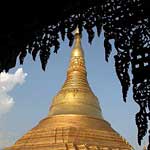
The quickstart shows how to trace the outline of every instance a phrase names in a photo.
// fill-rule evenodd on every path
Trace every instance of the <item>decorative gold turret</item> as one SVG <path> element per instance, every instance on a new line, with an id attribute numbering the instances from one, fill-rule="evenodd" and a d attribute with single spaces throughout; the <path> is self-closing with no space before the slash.
<path id="1" fill-rule="evenodd" d="M 86 70 L 84 58 L 84 53 L 81 44 L 81 37 L 78 28 L 75 33 L 75 42 L 74 47 L 72 51 L 71 56 L 69 67 L 67 73 L 67 77 L 65 82 L 61 89 L 58 93 L 53 99 L 52 104 L 50 108 L 48 116 L 40 121 L 39 123 L 16 142 L 12 147 L 6 148 L 6 150 L 88 150 L 129 150 L 133 149 L 131 145 L 116 132 L 111 126 L 102 116 L 101 110 L 97 98 L 93 93 L 88 83 Z"/>
<path id="2" fill-rule="evenodd" d="M 145 145 L 144 144 L 143 150 L 147 150 L 147 146 Z"/>
<path id="3" fill-rule="evenodd" d="M 94 95 L 91 89 L 87 80 L 87 74 L 85 65 L 84 54 L 81 44 L 81 36 L 79 32 L 79 31 L 78 27 L 75 32 L 75 42 L 74 46 L 72 50 L 69 67 L 67 73 L 67 78 L 62 88 L 54 98 L 51 107 L 50 106 L 49 116 L 64 114 L 75 114 L 86 115 L 101 118 L 103 118 L 97 97 Z"/>

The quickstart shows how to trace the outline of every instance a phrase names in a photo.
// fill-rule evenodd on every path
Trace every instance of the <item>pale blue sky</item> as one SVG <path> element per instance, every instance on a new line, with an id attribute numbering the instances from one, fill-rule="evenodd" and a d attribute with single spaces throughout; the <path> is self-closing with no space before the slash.
<path id="1" fill-rule="evenodd" d="M 58 54 L 52 53 L 49 60 L 46 71 L 42 71 L 38 55 L 36 62 L 34 62 L 29 54 L 25 59 L 24 65 L 20 66 L 18 62 L 16 67 L 10 70 L 11 73 L 16 71 L 20 67 L 29 75 L 26 77 L 26 81 L 22 86 L 18 86 L 9 94 L 14 98 L 15 102 L 13 109 L 2 118 L 1 131 L 8 132 L 10 143 L 11 144 L 13 143 L 25 133 L 33 127 L 43 118 L 48 114 L 48 110 L 52 99 L 61 87 L 65 79 L 70 56 L 71 49 L 68 45 L 68 40 L 65 40 L 65 42 L 61 42 L 61 46 L 59 50 Z M 115 73 L 114 60 L 113 56 L 115 51 L 111 55 L 108 64 L 105 60 L 104 50 L 103 43 L 103 35 L 99 38 L 96 36 L 91 46 L 88 42 L 87 34 L 84 32 L 82 39 L 82 46 L 84 50 L 85 56 L 86 65 L 88 74 L 88 80 L 93 91 L 98 98 L 102 109 L 103 115 L 106 120 L 111 123 L 112 127 L 126 139 L 137 150 L 141 150 L 143 147 L 138 147 L 137 140 L 137 130 L 135 122 L 135 114 L 139 109 L 137 105 L 132 98 L 132 90 L 131 86 L 128 94 L 127 103 L 123 102 L 120 83 Z M 146 139 L 142 142 L 145 143 L 144 141 L 149 141 Z"/>

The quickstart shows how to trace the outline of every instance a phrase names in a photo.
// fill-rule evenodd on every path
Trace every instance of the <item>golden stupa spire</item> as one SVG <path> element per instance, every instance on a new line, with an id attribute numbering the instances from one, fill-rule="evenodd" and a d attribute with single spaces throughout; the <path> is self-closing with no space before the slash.
<path id="1" fill-rule="evenodd" d="M 75 41 L 74 46 L 72 50 L 71 55 L 69 66 L 67 73 L 67 77 L 65 82 L 61 89 L 58 93 L 53 99 L 52 105 L 51 105 L 49 113 L 49 116 L 67 114 L 73 114 L 86 115 L 101 118 L 103 118 L 97 97 L 94 95 L 91 89 L 87 80 L 87 76 L 86 69 L 85 65 L 84 54 L 81 44 L 81 36 L 79 32 L 79 31 L 78 27 L 75 31 Z"/>
<path id="2" fill-rule="evenodd" d="M 143 150 L 147 150 L 147 147 L 145 146 L 144 145 Z"/>
<path id="3" fill-rule="evenodd" d="M 5 149 L 6 150 L 88 150 L 101 150 L 129 150 L 133 149 L 125 140 L 121 138 L 119 134 L 112 128 L 108 122 L 103 119 L 100 107 L 99 106 L 98 100 L 91 90 L 87 80 L 86 69 L 84 59 L 84 55 L 83 50 L 81 46 L 81 37 L 78 30 L 76 30 L 75 35 L 75 43 L 71 55 L 69 67 L 67 73 L 67 77 L 65 82 L 61 89 L 54 98 L 48 116 L 40 121 L 38 124 L 23 136 L 12 146 Z"/>

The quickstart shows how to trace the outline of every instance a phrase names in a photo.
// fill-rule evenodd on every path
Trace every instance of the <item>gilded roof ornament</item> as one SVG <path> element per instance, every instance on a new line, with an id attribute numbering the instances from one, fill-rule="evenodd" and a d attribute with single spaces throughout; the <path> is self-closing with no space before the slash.
<path id="1" fill-rule="evenodd" d="M 78 26 L 77 26 L 75 30 L 75 35 L 77 34 L 81 34 L 80 33 Z"/>
<path id="2" fill-rule="evenodd" d="M 45 118 L 41 120 L 37 126 L 33 128 L 22 137 L 11 147 L 6 148 L 5 150 L 61 150 L 75 150 L 92 149 L 90 150 L 99 149 L 129 150 L 133 149 L 126 140 L 122 139 L 116 131 L 112 129 L 109 123 L 103 119 L 100 107 L 97 98 L 92 91 L 88 83 L 86 70 L 83 50 L 81 44 L 81 36 L 76 31 L 75 36 L 75 43 L 71 55 L 69 66 L 67 73 L 67 77 L 65 82 L 61 89 L 54 98 L 52 104 L 50 108 L 49 115 Z"/>
<path id="3" fill-rule="evenodd" d="M 92 116 L 97 118 L 103 118 L 102 115 L 101 109 L 97 98 L 92 91 L 88 82 L 84 56 L 84 52 L 82 48 L 81 41 L 81 36 L 79 33 L 79 28 L 77 27 L 74 33 L 74 35 L 75 39 L 73 48 L 71 53 L 69 67 L 68 67 L 66 80 L 60 91 L 58 93 L 54 98 L 52 104 L 50 108 L 49 115 L 51 116 L 55 115 L 70 114 L 76 114 Z"/>

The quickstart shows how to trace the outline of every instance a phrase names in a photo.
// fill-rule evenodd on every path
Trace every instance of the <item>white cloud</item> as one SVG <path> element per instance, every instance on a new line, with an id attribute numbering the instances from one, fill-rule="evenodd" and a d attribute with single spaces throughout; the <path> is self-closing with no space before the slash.
<path id="1" fill-rule="evenodd" d="M 6 73 L 4 72 L 0 73 L 0 122 L 3 121 L 3 117 L 2 116 L 11 110 L 12 107 L 14 106 L 15 102 L 13 98 L 13 97 L 10 96 L 9 93 L 11 91 L 18 85 L 20 85 L 24 83 L 25 82 L 25 78 L 27 75 L 28 74 L 24 73 L 22 68 L 19 68 L 14 74 Z M 14 141 L 14 137 L 17 135 L 15 135 L 10 132 L 3 131 L 0 126 L 0 149 L 13 143 Z"/>
<path id="2" fill-rule="evenodd" d="M 25 78 L 27 75 L 28 74 L 24 73 L 22 68 L 19 68 L 14 74 L 6 73 L 4 72 L 0 73 L 0 117 L 2 117 L 2 115 L 10 111 L 14 104 L 15 103 L 13 98 L 9 95 L 8 96 L 8 92 L 9 92 L 15 88 L 19 83 L 20 85 L 24 83 L 25 79 Z"/>
<path id="3" fill-rule="evenodd" d="M 14 138 L 18 137 L 18 136 L 15 132 L 1 131 L 0 132 L 0 150 L 5 148 L 6 147 L 10 146 L 14 144 Z"/>

